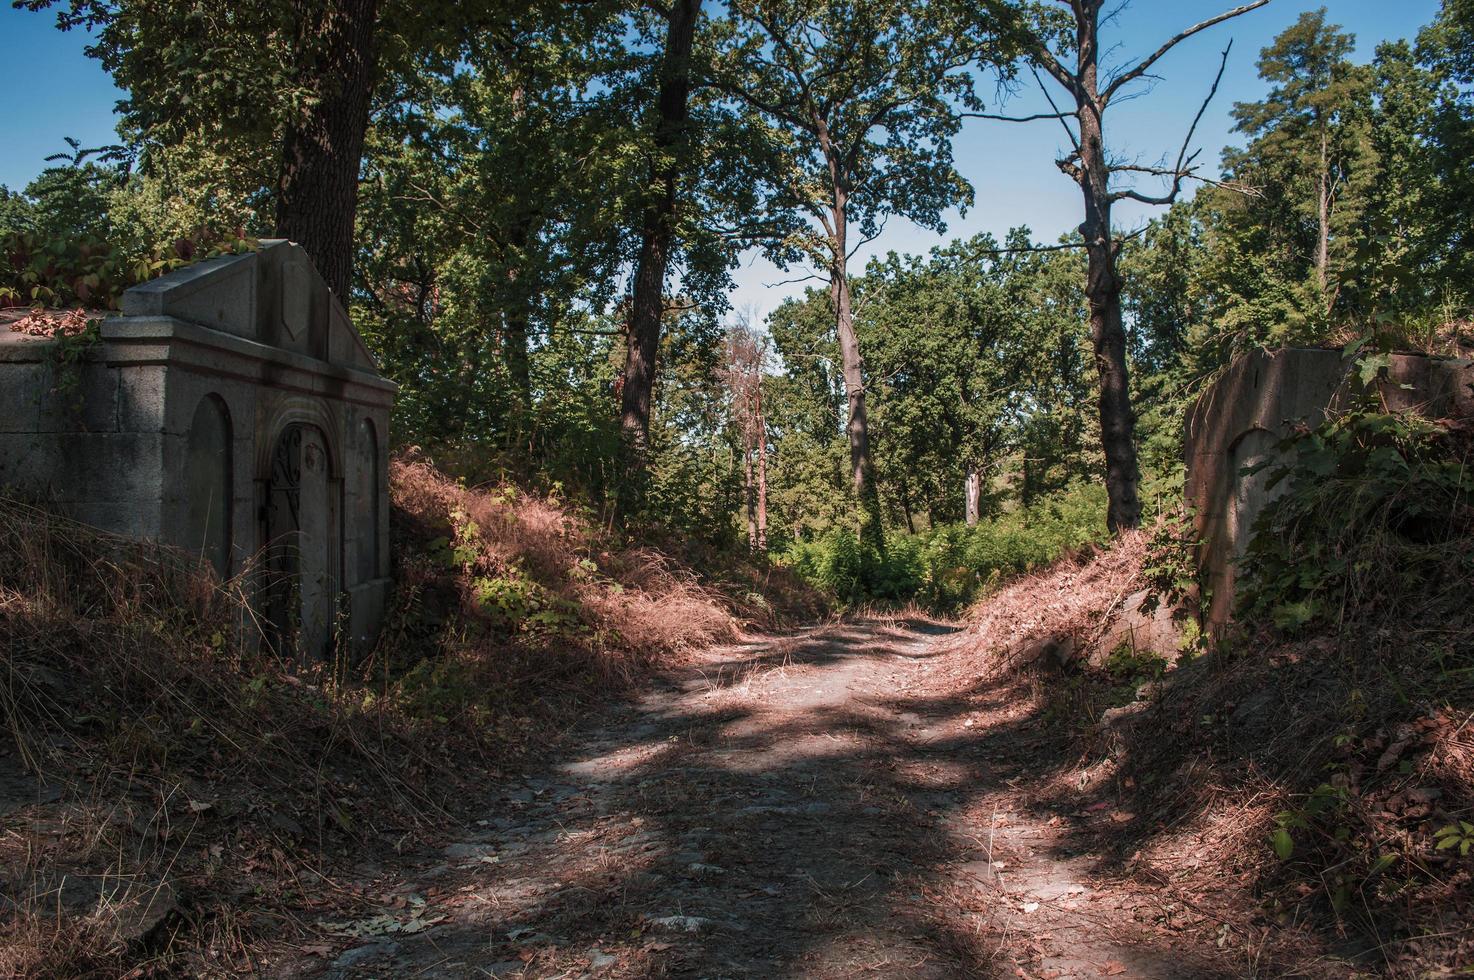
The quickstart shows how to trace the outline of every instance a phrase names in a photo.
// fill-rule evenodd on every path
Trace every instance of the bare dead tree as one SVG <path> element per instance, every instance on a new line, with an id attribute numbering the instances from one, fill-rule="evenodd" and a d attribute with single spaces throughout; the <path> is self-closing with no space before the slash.
<path id="1" fill-rule="evenodd" d="M 1122 283 L 1116 267 L 1122 241 L 1113 235 L 1111 214 L 1113 205 L 1126 199 L 1149 205 L 1171 206 L 1178 198 L 1187 180 L 1198 179 L 1198 152 L 1191 148 L 1196 129 L 1221 82 L 1229 51 L 1224 50 L 1216 79 L 1192 122 L 1175 160 L 1160 166 L 1142 166 L 1111 159 L 1107 151 L 1105 120 L 1107 109 L 1132 84 L 1151 77 L 1152 67 L 1177 45 L 1203 31 L 1268 4 L 1271 0 L 1255 0 L 1211 17 L 1177 33 L 1150 54 L 1126 68 L 1102 71 L 1099 32 L 1105 0 L 1056 0 L 1069 9 L 1074 21 L 1073 38 L 1053 46 L 1042 31 L 1024 31 L 1028 56 L 1051 111 L 1021 116 L 979 113 L 977 117 L 1016 122 L 1058 120 L 1070 140 L 1071 152 L 1056 165 L 1082 189 L 1085 217 L 1079 228 L 1088 259 L 1085 289 L 1095 359 L 1099 376 L 1099 415 L 1107 467 L 1108 523 L 1113 533 L 1136 527 L 1140 524 L 1139 475 L 1121 306 Z M 1164 180 L 1166 189 L 1160 194 L 1146 194 L 1130 186 L 1118 186 L 1112 179 L 1123 174 Z M 1040 69 L 1064 89 L 1074 106 L 1061 108 L 1038 73 Z"/>
<path id="2" fill-rule="evenodd" d="M 767 547 L 767 501 L 766 470 L 767 438 L 762 389 L 763 374 L 768 354 L 768 339 L 761 336 L 744 320 L 728 331 L 724 364 L 719 370 L 721 379 L 730 393 L 732 418 L 740 434 L 743 456 L 744 480 L 744 509 L 747 517 L 749 546 L 752 551 L 765 551 Z"/>

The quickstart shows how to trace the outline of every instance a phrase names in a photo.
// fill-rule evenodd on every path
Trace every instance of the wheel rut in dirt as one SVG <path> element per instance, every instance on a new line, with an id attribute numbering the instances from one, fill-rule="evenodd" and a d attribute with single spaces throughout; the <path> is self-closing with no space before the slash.
<path id="1" fill-rule="evenodd" d="M 1182 958 L 1133 928 L 1130 900 L 1093 881 L 1089 856 L 1071 855 L 1058 830 L 1021 803 L 1018 787 L 1030 777 L 1030 757 L 1017 746 L 1028 725 L 999 702 L 996 718 L 937 668 L 948 654 L 943 623 L 865 620 L 706 651 L 637 702 L 600 713 L 569 741 L 566 757 L 534 776 L 495 788 L 481 817 L 450 844 L 363 881 L 383 906 L 359 921 L 331 925 L 360 944 L 331 954 L 327 973 L 338 976 L 721 977 L 1214 976 L 1212 965 Z"/>

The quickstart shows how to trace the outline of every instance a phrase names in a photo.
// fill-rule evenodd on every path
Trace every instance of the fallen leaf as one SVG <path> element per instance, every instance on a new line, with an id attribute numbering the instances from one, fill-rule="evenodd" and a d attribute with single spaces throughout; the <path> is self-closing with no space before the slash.
<path id="1" fill-rule="evenodd" d="M 1101 967 L 1101 971 L 1103 975 L 1110 976 L 1120 975 L 1125 973 L 1127 968 L 1124 964 L 1118 961 L 1109 961 Z"/>

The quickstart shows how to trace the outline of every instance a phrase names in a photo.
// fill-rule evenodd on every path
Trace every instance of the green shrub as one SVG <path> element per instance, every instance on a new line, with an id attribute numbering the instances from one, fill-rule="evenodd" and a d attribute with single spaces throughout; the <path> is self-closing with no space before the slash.
<path id="1" fill-rule="evenodd" d="M 860 541 L 852 528 L 835 527 L 816 539 L 793 543 L 777 560 L 793 568 L 802 578 L 846 603 L 873 601 L 892 603 L 915 602 L 944 612 L 968 603 L 1006 578 L 1044 566 L 1071 550 L 1106 540 L 1105 519 L 1106 495 L 1103 487 L 1081 484 L 973 527 L 956 524 L 942 525 L 917 535 L 888 533 L 882 546 Z"/>
<path id="2" fill-rule="evenodd" d="M 1273 468 L 1268 487 L 1286 486 L 1284 493 L 1265 507 L 1254 526 L 1254 536 L 1243 562 L 1245 585 L 1239 600 L 1248 619 L 1270 621 L 1286 632 L 1355 618 L 1363 612 L 1392 616 L 1443 603 L 1453 609 L 1468 603 L 1468 583 L 1474 580 L 1474 554 L 1468 543 L 1474 532 L 1474 472 L 1470 466 L 1470 434 L 1408 414 L 1392 414 L 1368 406 L 1333 416 L 1314 429 L 1292 436 L 1279 446 L 1285 462 Z"/>
<path id="3" fill-rule="evenodd" d="M 0 307 L 30 306 L 59 307 L 82 306 L 91 309 L 116 309 L 123 292 L 129 287 L 152 279 L 194 261 L 226 254 L 240 254 L 258 247 L 256 242 L 240 235 L 183 240 L 139 254 L 100 238 L 82 236 L 50 237 L 34 232 L 15 232 L 0 237 Z"/>

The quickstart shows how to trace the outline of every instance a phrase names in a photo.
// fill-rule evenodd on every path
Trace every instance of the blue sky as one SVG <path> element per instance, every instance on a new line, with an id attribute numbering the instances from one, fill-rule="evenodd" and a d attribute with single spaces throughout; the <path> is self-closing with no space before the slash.
<path id="1" fill-rule="evenodd" d="M 90 147 L 115 141 L 113 107 L 122 94 L 103 70 L 83 53 L 85 34 L 57 32 L 52 14 L 13 10 L 8 2 L 0 7 L 0 118 L 0 183 L 19 190 L 45 166 L 44 156 L 65 149 L 63 137 L 74 136 Z M 1234 141 L 1229 113 L 1233 102 L 1258 100 L 1266 90 L 1253 67 L 1261 48 L 1303 12 L 1323 5 L 1311 0 L 1273 0 L 1267 7 L 1196 36 L 1157 64 L 1161 80 L 1147 96 L 1114 106 L 1107 122 L 1112 152 L 1152 163 L 1175 152 L 1216 71 L 1219 53 L 1231 37 L 1235 43 L 1220 92 L 1201 124 L 1194 144 L 1203 148 L 1203 159 L 1216 165 L 1220 148 Z M 1028 225 L 1039 239 L 1053 239 L 1080 222 L 1078 189 L 1052 165 L 1066 139 L 1056 123 L 1009 124 L 972 119 L 955 143 L 959 171 L 975 186 L 976 202 L 966 215 L 950 215 L 947 232 L 941 236 L 893 219 L 883 236 L 856 256 L 857 269 L 869 256 L 889 251 L 920 252 L 955 237 L 990 231 L 1000 236 L 1012 226 Z M 1117 64 L 1141 57 L 1180 29 L 1229 7 L 1238 0 L 1134 0 L 1104 36 Z M 1358 37 L 1358 58 L 1369 58 L 1379 40 L 1412 36 L 1437 13 L 1439 0 L 1326 0 L 1330 18 Z M 803 285 L 773 285 L 798 273 L 783 274 L 754 255 L 748 255 L 738 271 L 734 305 L 766 313 Z M 1118 211 L 1118 222 L 1128 227 L 1143 222 L 1153 210 L 1124 204 Z M 1040 101 L 1037 93 L 1023 93 L 1009 109 L 1022 109 Z"/>

